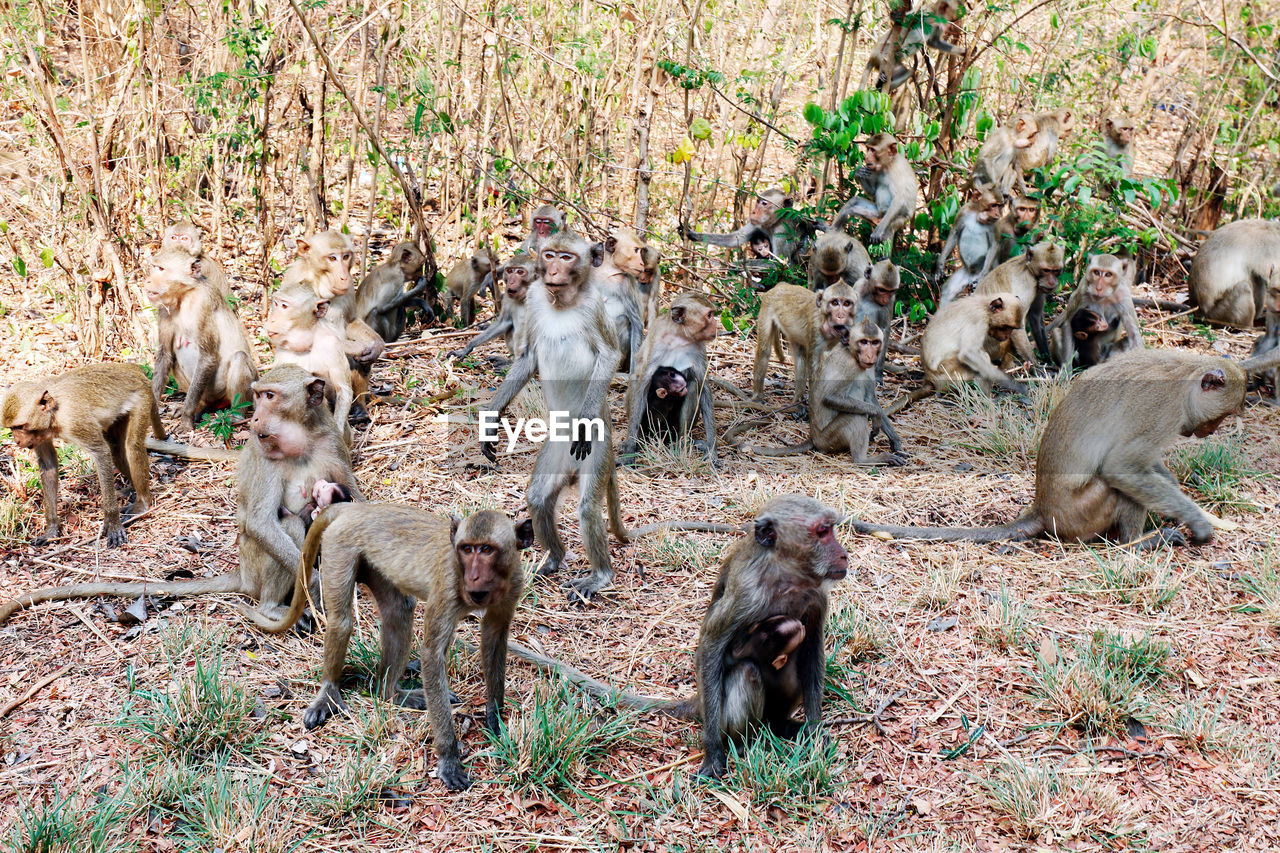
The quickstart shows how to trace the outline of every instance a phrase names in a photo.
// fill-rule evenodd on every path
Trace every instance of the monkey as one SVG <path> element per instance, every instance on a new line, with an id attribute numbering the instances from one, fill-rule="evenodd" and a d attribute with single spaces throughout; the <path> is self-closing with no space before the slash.
<path id="1" fill-rule="evenodd" d="M 331 504 L 354 501 L 354 497 L 343 485 L 322 480 L 316 480 L 310 492 L 310 497 L 296 513 L 283 504 L 277 509 L 277 516 L 282 521 L 296 516 L 303 522 L 304 532 L 309 530 L 313 521 L 325 507 Z"/>
<path id="2" fill-rule="evenodd" d="M 1127 178 L 1131 175 L 1134 162 L 1134 147 L 1135 125 L 1133 120 L 1125 116 L 1111 116 L 1104 119 L 1102 131 L 1103 150 L 1107 159 L 1120 175 Z"/>
<path id="3" fill-rule="evenodd" d="M 901 39 L 895 51 L 893 44 L 895 27 L 883 37 L 868 59 L 860 87 L 865 89 L 870 81 L 874 79 L 876 88 L 882 88 L 887 81 L 892 92 L 909 80 L 912 72 L 904 63 L 926 45 L 942 52 L 961 55 L 964 49 L 946 40 L 949 34 L 958 30 L 954 23 L 960 11 L 958 5 L 950 0 L 937 0 L 933 4 L 906 12 L 901 25 Z"/>
<path id="4" fill-rule="evenodd" d="M 1147 513 L 1174 519 L 1186 526 L 1195 544 L 1204 544 L 1213 537 L 1212 519 L 1181 491 L 1174 475 L 1164 466 L 1161 456 L 1178 437 L 1211 435 L 1244 401 L 1246 378 L 1241 367 L 1225 359 L 1181 351 L 1144 349 L 1125 352 L 1073 379 L 1065 398 L 1050 413 L 1036 456 L 1035 496 L 1031 506 L 1010 524 L 985 528 L 921 528 L 851 522 L 856 532 L 887 534 L 893 537 L 981 541 L 1024 540 L 1046 535 L 1065 541 L 1085 541 L 1111 536 L 1120 543 L 1131 544 L 1143 536 Z M 1160 541 L 1184 545 L 1185 538 L 1178 530 L 1161 530 Z"/>
<path id="5" fill-rule="evenodd" d="M 475 319 L 475 300 L 488 285 L 494 300 L 495 311 L 500 310 L 500 298 L 492 275 L 498 265 L 496 257 L 491 249 L 486 246 L 476 250 L 469 259 L 459 261 L 449 272 L 446 278 L 446 291 L 444 314 L 447 319 L 452 319 L 454 302 L 458 304 L 462 328 L 470 327 Z"/>
<path id="6" fill-rule="evenodd" d="M 1060 139 L 1064 138 L 1073 129 L 1074 121 L 1071 110 L 1061 109 L 1056 111 L 1040 113 L 1033 116 L 1036 129 L 1031 145 L 1017 150 L 1015 155 L 1016 167 L 1022 173 L 1048 165 L 1056 158 Z"/>
<path id="7" fill-rule="evenodd" d="M 339 688 L 353 623 L 352 612 L 356 582 L 366 585 L 375 598 L 380 616 L 382 652 L 376 679 L 382 699 L 428 712 L 438 763 L 438 777 L 450 791 L 461 791 L 472 784 L 463 766 L 451 717 L 447 679 L 447 656 L 458 622 L 469 612 L 481 610 L 480 645 L 486 692 L 485 725 L 492 734 L 500 731 L 504 699 L 509 627 L 524 585 L 519 552 L 533 544 L 533 524 L 528 518 L 514 524 L 504 513 L 487 509 L 461 519 L 433 515 L 413 507 L 368 503 L 333 505 L 322 513 L 310 527 L 299 561 L 292 607 L 278 620 L 264 619 L 249 609 L 244 613 L 263 629 L 277 634 L 289 629 L 301 615 L 316 558 L 323 551 L 321 571 L 326 620 L 322 682 L 317 697 L 302 715 L 303 725 L 311 731 L 347 709 Z M 403 693 L 397 686 L 411 653 L 415 599 L 425 601 L 424 636 L 421 647 L 422 690 Z"/>
<path id="8" fill-rule="evenodd" d="M 771 254 L 789 263 L 793 262 L 797 247 L 797 241 L 793 235 L 794 226 L 780 215 L 780 210 L 793 210 L 794 200 L 781 189 L 774 188 L 765 191 L 758 196 L 746 224 L 732 233 L 724 235 L 693 231 L 683 219 L 677 224 L 680 238 L 731 248 L 737 248 L 749 245 L 756 246 L 759 242 L 758 235 L 753 243 L 748 243 L 757 228 L 764 231 L 769 237 Z"/>
<path id="9" fill-rule="evenodd" d="M 875 325 L 882 333 L 882 345 L 876 362 L 875 375 L 877 385 L 883 382 L 884 363 L 889 345 L 889 326 L 893 318 L 896 295 L 901 283 L 900 271 L 892 262 L 886 258 L 866 268 L 855 287 L 857 299 L 853 320 L 855 324 L 865 320 Z"/>
<path id="10" fill-rule="evenodd" d="M 1190 300 L 1204 319 L 1222 324 L 1251 329 L 1264 314 L 1266 289 L 1272 266 L 1280 256 L 1280 222 L 1261 219 L 1247 219 L 1226 224 L 1216 230 L 1205 240 L 1190 266 L 1188 281 Z"/>
<path id="11" fill-rule="evenodd" d="M 853 214 L 877 224 L 869 238 L 872 243 L 892 242 L 898 231 L 909 225 L 914 214 L 919 188 L 919 182 L 911 165 L 900 151 L 898 141 L 890 133 L 877 133 L 864 142 L 865 163 L 856 171 L 856 176 L 868 198 L 855 195 L 842 206 L 833 220 L 832 227 L 839 229 Z"/>
<path id="12" fill-rule="evenodd" d="M 637 280 L 645 271 L 642 255 L 644 247 L 635 232 L 628 228 L 617 228 L 592 250 L 592 263 L 590 271 L 590 288 L 603 300 L 606 316 L 615 329 L 621 354 L 620 369 L 632 373 L 634 359 L 640 348 L 643 334 L 643 322 L 638 299 Z"/>
<path id="13" fill-rule="evenodd" d="M 152 390 L 156 400 L 162 398 L 170 373 L 186 396 L 181 413 L 180 429 L 188 432 L 195 429 L 195 419 L 205 411 L 223 408 L 240 399 L 247 402 L 249 385 L 258 375 L 242 324 L 235 312 L 217 292 L 216 286 L 204 280 L 201 259 L 180 250 L 170 249 L 161 252 L 151 261 L 151 270 L 144 288 L 147 297 L 157 310 L 159 344 L 153 369 Z"/>
<path id="14" fill-rule="evenodd" d="M 372 269 L 361 282 L 356 292 L 354 315 L 361 318 L 386 344 L 397 340 L 403 335 L 407 322 L 407 309 L 412 306 L 426 318 L 434 319 L 434 312 L 421 297 L 428 286 L 427 278 L 421 276 L 426 257 L 413 242 L 401 242 L 395 246 L 389 258 Z"/>
<path id="15" fill-rule="evenodd" d="M 1023 310 L 1021 300 L 1012 293 L 977 293 L 958 299 L 941 308 L 931 319 L 922 336 L 921 357 L 927 380 L 937 391 L 947 390 L 960 382 L 973 380 L 985 392 L 989 393 L 995 384 L 1019 394 L 1026 394 L 1026 386 L 1008 376 L 1001 367 L 1011 349 L 1011 337 L 1022 328 Z"/>
<path id="16" fill-rule="evenodd" d="M 969 190 L 969 200 L 959 212 L 938 258 L 935 276 L 940 282 L 954 250 L 959 249 L 961 265 L 941 286 L 938 305 L 944 305 L 970 290 L 995 267 L 997 255 L 997 240 L 995 225 L 1001 217 L 1004 200 L 990 186 L 976 185 Z"/>
<path id="17" fill-rule="evenodd" d="M 1023 113 L 1012 117 L 1010 125 L 1001 125 L 994 127 L 988 132 L 975 161 L 972 177 L 972 184 L 992 187 L 1001 197 L 1010 197 L 1015 184 L 1022 193 L 1022 176 L 1015 163 L 1016 154 L 1029 148 L 1036 142 L 1038 126 L 1034 115 Z"/>
<path id="18" fill-rule="evenodd" d="M 830 284 L 842 281 L 848 284 L 854 284 L 863 270 L 871 264 L 870 255 L 861 242 L 834 227 L 822 233 L 815 242 L 810 254 L 808 264 L 808 285 L 811 290 L 821 290 Z"/>
<path id="19" fill-rule="evenodd" d="M 199 275 L 192 275 L 200 284 L 218 297 L 225 297 L 231 294 L 229 282 L 224 270 L 216 261 L 204 254 L 201 233 L 198 227 L 190 221 L 180 221 L 170 225 L 165 229 L 161 242 L 161 253 L 170 250 L 178 250 L 198 259 L 200 263 Z"/>
<path id="20" fill-rule="evenodd" d="M 882 353 L 883 335 L 882 330 L 867 318 L 839 331 L 839 344 L 824 349 L 813 372 L 809 413 L 810 438 L 803 444 L 781 448 L 754 448 L 755 452 L 771 456 L 788 455 L 816 450 L 826 453 L 849 453 L 856 466 L 904 465 L 901 440 L 876 399 L 874 371 Z M 874 427 L 879 428 L 890 442 L 893 452 L 868 456 L 867 451 Z"/>
<path id="21" fill-rule="evenodd" d="M 646 329 L 652 326 L 659 313 L 662 288 L 660 262 L 663 256 L 657 248 L 647 245 L 642 247 L 640 256 L 643 270 L 636 276 L 636 286 L 640 301 L 643 305 L 644 323 Z"/>
<path id="22" fill-rule="evenodd" d="M 321 505 L 341 492 L 320 486 L 322 481 L 339 486 L 355 501 L 364 500 L 350 467 L 348 451 L 324 402 L 324 382 L 297 365 L 278 365 L 265 372 L 250 388 L 255 408 L 249 424 L 249 439 L 240 452 L 236 475 L 239 569 L 213 578 L 141 583 L 85 583 L 45 589 L 22 595 L 0 606 L 0 625 L 16 611 L 41 602 L 101 596 L 180 596 L 212 593 L 241 594 L 257 601 L 263 615 L 271 617 L 284 612 L 292 590 L 304 534 L 303 508 L 312 500 Z M 138 370 L 140 387 L 150 392 L 144 375 Z M 105 387 L 109 382 L 95 380 L 95 387 Z M 103 365 L 94 367 L 122 367 L 126 365 Z"/>
<path id="23" fill-rule="evenodd" d="M 780 336 L 786 338 L 795 369 L 795 404 L 805 400 L 810 372 L 825 341 L 835 340 L 841 328 L 847 328 L 852 322 L 853 309 L 858 296 L 848 284 L 838 282 L 815 294 L 805 288 L 794 285 L 777 285 L 761 297 L 761 309 L 758 315 L 753 373 L 753 389 L 756 400 L 762 399 L 764 382 L 771 350 L 783 361 Z"/>
<path id="24" fill-rule="evenodd" d="M 16 382 L 4 392 L 0 425 L 10 430 L 17 447 L 34 450 L 39 466 L 46 530 L 31 540 L 33 545 L 42 546 L 61 535 L 56 503 L 60 477 L 54 440 L 71 442 L 89 454 L 98 479 L 104 519 L 101 534 L 108 547 L 119 547 L 127 542 L 114 484 L 113 465 L 132 486 L 134 497 L 123 513 L 124 519 L 146 512 L 152 504 L 146 443 L 148 428 L 158 440 L 166 438 L 148 378 L 137 364 L 107 363 L 78 367 L 54 378 Z"/>
<path id="25" fill-rule="evenodd" d="M 797 707 L 803 707 L 805 726 L 820 725 L 825 666 L 823 636 L 829 588 L 847 574 L 849 556 L 834 534 L 842 514 L 810 498 L 788 494 L 769 500 L 756 516 L 751 533 L 727 548 L 701 629 L 696 652 L 698 705 L 703 723 L 702 743 L 705 755 L 698 774 L 716 779 L 726 773 L 726 739 L 764 723 L 777 735 L 791 737 L 800 730 L 790 717 Z M 741 652 L 750 645 L 762 621 L 787 616 L 803 625 L 803 638 L 787 654 L 786 666 L 795 669 L 770 686 L 799 688 L 767 693 L 766 681 L 741 670 L 759 665 Z"/>
<path id="26" fill-rule="evenodd" d="M 558 233 L 566 227 L 566 219 L 564 213 L 552 205 L 543 205 L 532 211 L 530 223 L 530 231 L 517 249 L 517 254 L 525 254 L 535 257 L 539 256 L 542 243 L 552 236 Z"/>
<path id="27" fill-rule="evenodd" d="M 1002 293 L 1013 293 L 1024 307 L 1026 320 L 1029 324 L 1038 349 L 1048 357 L 1049 350 L 1047 333 L 1044 321 L 1044 305 L 1046 298 L 1056 292 L 1064 262 L 1063 245 L 1045 241 L 1032 246 L 1027 253 L 1004 263 L 994 269 L 978 283 L 973 294 L 986 296 Z M 1034 363 L 1035 355 L 1025 329 L 1020 326 L 1013 334 L 1012 343 L 1019 356 L 1029 363 Z"/>
<path id="28" fill-rule="evenodd" d="M 792 656 L 806 636 L 804 623 L 792 616 L 784 614 L 767 618 L 746 629 L 729 649 L 726 658 L 727 670 L 725 695 L 732 698 L 725 705 L 736 712 L 722 722 L 727 739 L 738 740 L 748 735 L 753 722 L 766 718 L 766 704 L 772 699 L 788 706 L 786 717 L 790 717 L 790 710 L 800 703 L 802 695 L 798 669 Z M 782 709 L 776 709 L 774 715 L 780 714 Z"/>
<path id="29" fill-rule="evenodd" d="M 332 399 L 334 416 L 346 436 L 350 433 L 347 420 L 352 408 L 354 393 L 352 378 L 354 372 L 349 368 L 348 355 L 363 348 L 363 344 L 349 340 L 342 335 L 342 327 L 323 322 L 332 304 L 301 283 L 282 285 L 272 296 L 271 308 L 262 328 L 274 348 L 276 364 L 296 364 L 325 380 L 325 392 Z"/>
<path id="30" fill-rule="evenodd" d="M 995 265 L 1002 264 L 1017 254 L 1019 240 L 1032 231 L 1038 223 L 1040 214 L 1040 203 L 1023 195 L 1015 195 L 1010 205 L 1010 209 L 994 226 L 996 245 Z"/>
<path id="31" fill-rule="evenodd" d="M 1062 365 L 1064 370 L 1070 370 L 1075 366 L 1085 369 L 1104 362 L 1112 353 L 1112 348 L 1119 325 L 1118 321 L 1114 328 L 1101 314 L 1087 307 L 1080 307 L 1068 323 L 1050 331 L 1050 349 L 1053 360 Z M 1067 357 L 1062 340 L 1069 334 L 1073 341 L 1074 359 Z"/>
<path id="32" fill-rule="evenodd" d="M 625 463 L 633 460 L 639 438 L 647 434 L 679 439 L 690 435 L 696 413 L 700 413 L 705 434 L 706 458 L 714 464 L 716 457 L 716 436 L 705 346 L 718 335 L 718 316 L 710 299 L 699 293 L 683 293 L 674 300 L 667 313 L 655 321 L 640 347 L 624 403 L 628 418 L 628 436 L 619 449 L 619 458 Z"/>
<path id="33" fill-rule="evenodd" d="M 1096 314 L 1107 324 L 1108 332 L 1092 339 L 1099 357 L 1105 361 L 1115 349 L 1124 350 L 1144 347 L 1131 292 L 1135 271 L 1133 260 L 1108 254 L 1091 255 L 1083 277 L 1064 308 L 1049 327 L 1049 332 L 1055 335 L 1059 362 L 1065 371 L 1071 369 L 1077 337 L 1072 319 L 1080 309 L 1088 309 Z M 1122 326 L 1124 333 L 1123 341 L 1118 335 Z"/>
<path id="34" fill-rule="evenodd" d="M 1280 301 L 1280 263 L 1271 268 L 1265 299 L 1265 331 L 1253 344 L 1250 357 L 1244 364 L 1246 371 L 1267 374 L 1272 386 L 1272 400 L 1280 404 L 1280 370 L 1276 370 L 1280 362 Z"/>
<path id="35" fill-rule="evenodd" d="M 340 336 L 359 346 L 348 353 L 356 363 L 366 368 L 382 355 L 386 344 L 356 312 L 351 267 L 355 250 L 348 236 L 340 232 L 330 230 L 297 240 L 297 258 L 286 270 L 282 279 L 281 289 L 291 285 L 306 285 L 328 306 L 322 321 L 334 327 Z M 357 395 L 362 394 L 366 370 L 355 378 Z"/>
<path id="36" fill-rule="evenodd" d="M 568 585 L 571 600 L 586 601 L 611 582 L 613 574 L 600 503 L 607 503 L 610 527 L 620 540 L 628 541 L 620 513 L 607 392 L 621 355 L 601 297 L 590 285 L 590 244 L 569 230 L 548 237 L 537 261 L 537 276 L 526 296 L 526 343 L 524 352 L 515 360 L 489 406 L 497 420 L 537 371 L 549 413 L 565 412 L 580 420 L 571 441 L 545 441 L 539 451 L 526 496 L 538 543 L 547 552 L 541 571 L 546 575 L 562 569 L 566 549 L 556 526 L 556 505 L 563 489 L 576 480 L 579 487 L 578 520 L 592 572 Z M 495 461 L 497 440 L 481 433 L 481 450 L 490 461 Z"/>
<path id="37" fill-rule="evenodd" d="M 504 282 L 505 295 L 497 318 L 462 349 L 449 351 L 446 356 L 456 359 L 466 358 L 477 347 L 503 335 L 512 358 L 520 358 L 525 348 L 526 297 L 528 289 L 536 274 L 536 263 L 532 255 L 518 254 L 497 271 Z"/>

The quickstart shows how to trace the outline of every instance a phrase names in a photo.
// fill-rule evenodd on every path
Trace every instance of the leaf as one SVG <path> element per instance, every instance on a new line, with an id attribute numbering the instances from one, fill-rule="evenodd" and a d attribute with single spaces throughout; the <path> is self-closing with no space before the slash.
<path id="1" fill-rule="evenodd" d="M 48 247 L 41 250 L 40 256 L 43 266 L 47 269 L 52 268 L 54 261 L 54 253 L 52 249 Z"/>
<path id="2" fill-rule="evenodd" d="M 708 788 L 709 792 L 718 799 L 746 826 L 749 821 L 749 813 L 745 806 L 740 802 L 726 793 L 713 788 Z"/>
<path id="3" fill-rule="evenodd" d="M 25 278 L 27 277 L 27 267 L 25 262 L 20 256 L 14 256 L 13 259 L 12 264 L 15 270 L 20 277 Z"/>
<path id="4" fill-rule="evenodd" d="M 823 109 L 817 104 L 810 102 L 805 105 L 803 109 L 803 117 L 810 125 L 817 125 L 822 122 L 824 115 Z"/>
<path id="5" fill-rule="evenodd" d="M 698 117 L 691 122 L 690 129 L 690 134 L 694 139 L 704 141 L 710 138 L 712 131 L 712 127 L 709 121 L 702 117 Z"/>

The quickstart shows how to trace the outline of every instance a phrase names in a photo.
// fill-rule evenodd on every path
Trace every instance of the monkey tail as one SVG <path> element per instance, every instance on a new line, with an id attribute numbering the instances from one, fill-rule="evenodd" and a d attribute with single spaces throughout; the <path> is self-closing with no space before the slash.
<path id="1" fill-rule="evenodd" d="M 774 457 L 783 456 L 797 455 L 814 451 L 814 446 L 810 440 L 799 444 L 780 447 L 754 446 L 747 446 L 743 448 L 745 452 Z"/>
<path id="2" fill-rule="evenodd" d="M 674 700 L 666 700 L 623 691 L 591 677 L 569 665 L 532 650 L 514 641 L 508 641 L 508 649 L 511 654 L 533 664 L 542 670 L 556 673 L 585 692 L 595 697 L 646 713 L 653 712 L 663 713 L 682 719 L 697 719 L 697 704 L 696 697 Z M 476 647 L 465 641 L 459 641 L 468 649 L 474 651 Z"/>
<path id="3" fill-rule="evenodd" d="M 224 448 L 217 448 L 195 447 L 179 442 L 164 440 L 159 438 L 147 437 L 146 446 L 149 451 L 155 453 L 174 456 L 188 459 L 214 462 L 237 461 L 240 455 L 238 450 L 232 450 Z"/>
<path id="4" fill-rule="evenodd" d="M 163 441 L 167 438 L 167 434 L 160 416 L 157 402 L 153 395 L 150 401 L 150 412 L 153 435 L 156 440 Z"/>
<path id="5" fill-rule="evenodd" d="M 142 595 L 177 596 L 207 593 L 242 593 L 239 574 L 232 572 L 213 578 L 167 582 L 143 583 L 86 583 L 40 589 L 19 596 L 0 605 L 0 624 L 4 624 L 13 614 L 37 603 L 88 598 L 99 596 L 137 596 Z"/>
<path id="6" fill-rule="evenodd" d="M 1045 524 L 1035 513 L 1027 513 L 1010 523 L 992 527 L 962 528 L 897 526 L 874 524 L 852 520 L 850 524 L 857 533 L 882 536 L 886 534 L 892 538 L 919 539 L 949 541 L 973 541 L 977 542 L 1022 541 L 1034 538 L 1045 531 Z"/>
<path id="7" fill-rule="evenodd" d="M 898 398 L 885 409 L 886 416 L 892 416 L 907 408 L 910 405 L 935 393 L 935 389 L 932 384 L 926 382 L 924 385 Z"/>
<path id="8" fill-rule="evenodd" d="M 301 555 L 295 579 L 295 586 L 288 611 L 278 619 L 272 619 L 254 608 L 243 606 L 238 607 L 241 613 L 261 629 L 269 633 L 282 633 L 295 625 L 300 618 L 307 602 L 307 590 L 320 548 L 320 541 L 325 531 L 338 514 L 333 504 L 324 509 L 312 523 L 301 550 Z"/>
<path id="9" fill-rule="evenodd" d="M 627 543 L 631 541 L 632 534 L 626 527 L 621 514 L 619 492 L 617 482 L 616 466 L 611 466 L 606 487 L 606 496 L 610 527 L 614 535 L 620 542 Z"/>
<path id="10" fill-rule="evenodd" d="M 741 533 L 746 528 L 742 525 L 680 520 L 666 520 L 648 524 L 629 532 L 632 540 L 639 538 L 658 531 L 673 530 L 680 530 L 696 532 L 731 533 Z"/>

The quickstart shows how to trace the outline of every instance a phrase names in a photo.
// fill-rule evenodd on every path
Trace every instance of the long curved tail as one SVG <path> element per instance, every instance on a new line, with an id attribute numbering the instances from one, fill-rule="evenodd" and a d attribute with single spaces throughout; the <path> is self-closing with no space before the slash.
<path id="1" fill-rule="evenodd" d="M 797 455 L 814 451 L 814 446 L 810 440 L 799 444 L 778 447 L 760 446 L 748 446 L 744 448 L 744 452 L 767 456 L 784 456 Z"/>
<path id="2" fill-rule="evenodd" d="M 196 447 L 179 442 L 165 440 L 161 438 L 147 437 L 146 442 L 147 451 L 189 459 L 215 462 L 232 461 L 237 461 L 240 455 L 239 451 L 220 448 Z"/>
<path id="3" fill-rule="evenodd" d="M 697 532 L 730 533 L 742 533 L 746 529 L 744 525 L 678 520 L 666 520 L 649 524 L 630 531 L 630 538 L 633 540 L 655 532 L 669 530 L 679 530 Z"/>
<path id="4" fill-rule="evenodd" d="M 320 541 L 324 532 L 338 514 L 338 508 L 348 504 L 338 504 L 327 506 L 312 523 L 302 547 L 300 560 L 295 579 L 295 586 L 290 605 L 290 609 L 278 619 L 272 619 L 255 609 L 243 606 L 239 607 L 241 614 L 267 633 L 282 633 L 295 625 L 301 616 L 307 602 L 307 591 L 320 547 Z"/>
<path id="5" fill-rule="evenodd" d="M 965 528 L 923 527 L 884 525 L 855 521 L 848 522 L 856 532 L 864 534 L 885 534 L 896 539 L 923 539 L 927 540 L 993 542 L 1000 541 L 1021 541 L 1034 538 L 1045 531 L 1045 525 L 1036 515 L 1026 515 L 1008 524 L 992 527 Z"/>
<path id="6" fill-rule="evenodd" d="M 610 467 L 606 489 L 607 508 L 610 526 L 614 535 L 620 542 L 627 543 L 631 541 L 633 534 L 627 530 L 621 514 L 619 493 L 617 481 L 616 465 Z"/>
<path id="7" fill-rule="evenodd" d="M 141 595 L 178 596 L 208 593 L 242 593 L 240 575 L 234 572 L 207 579 L 146 583 L 85 583 L 40 589 L 19 596 L 0 605 L 0 624 L 4 623 L 16 612 L 42 602 L 89 598 L 99 596 L 137 596 Z"/>

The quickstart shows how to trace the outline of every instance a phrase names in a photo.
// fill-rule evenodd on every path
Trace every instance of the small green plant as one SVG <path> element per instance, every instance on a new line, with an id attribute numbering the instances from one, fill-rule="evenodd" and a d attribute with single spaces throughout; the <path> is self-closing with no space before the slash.
<path id="1" fill-rule="evenodd" d="M 831 657 L 841 655 L 852 662 L 869 661 L 883 656 L 883 647 L 889 643 L 889 635 L 882 622 L 870 615 L 861 607 L 855 604 L 851 604 L 831 613 L 825 630 L 834 647 Z"/>
<path id="2" fill-rule="evenodd" d="M 492 753 L 504 768 L 501 772 L 507 782 L 522 790 L 538 790 L 550 792 L 577 791 L 583 769 L 616 752 L 620 746 L 634 741 L 634 714 L 618 712 L 616 708 L 600 708 L 590 699 L 563 683 L 551 684 L 543 683 L 534 691 L 530 708 L 513 724 L 505 727 L 497 734 L 486 732 Z"/>
<path id="3" fill-rule="evenodd" d="M 1243 574 L 1238 581 L 1238 585 L 1243 592 L 1255 598 L 1256 601 L 1234 606 L 1236 612 L 1259 614 L 1271 630 L 1280 630 L 1280 561 L 1276 560 L 1273 552 L 1267 552 L 1258 560 L 1257 573 Z"/>
<path id="4" fill-rule="evenodd" d="M 1225 701 L 1216 705 L 1209 704 L 1199 699 L 1189 699 L 1180 704 L 1171 711 L 1164 727 L 1176 736 L 1185 746 L 1202 754 L 1217 751 L 1230 751 L 1245 748 L 1248 744 L 1245 731 L 1240 727 L 1223 720 Z"/>
<path id="5" fill-rule="evenodd" d="M 935 565 L 927 569 L 925 577 L 913 597 L 912 602 L 914 606 L 926 610 L 943 610 L 951 605 L 959 594 L 961 583 L 966 574 L 964 566 L 958 563 L 943 566 Z"/>
<path id="6" fill-rule="evenodd" d="M 1004 817 L 1017 835 L 1025 839 L 1034 839 L 1049 831 L 1060 822 L 1060 816 L 1063 809 L 1059 795 L 1063 788 L 1063 780 L 1059 770 L 1047 761 L 1026 761 L 1010 756 L 998 763 L 990 774 L 976 779 L 984 794 L 988 804 L 996 813 Z"/>
<path id="7" fill-rule="evenodd" d="M 81 808 L 72 795 L 61 796 L 56 793 L 39 804 L 29 802 L 21 806 L 4 842 L 4 848 L 13 853 L 123 853 L 139 849 L 139 840 L 130 837 L 129 825 L 135 809 L 119 797 L 101 796 Z"/>
<path id="8" fill-rule="evenodd" d="M 362 826 L 376 817 L 380 799 L 385 791 L 399 784 L 404 771 L 393 766 L 386 757 L 368 746 L 355 747 L 353 755 L 347 755 L 334 771 L 319 775 L 304 793 L 305 810 L 327 823 Z"/>
<path id="9" fill-rule="evenodd" d="M 244 419 L 251 407 L 252 401 L 237 394 L 228 408 L 217 411 L 205 416 L 200 425 L 225 443 L 229 443 L 234 433 L 235 426 Z"/>
<path id="10" fill-rule="evenodd" d="M 1004 650 L 1022 647 L 1026 644 L 1030 631 L 1034 624 L 1034 616 L 1032 608 L 1014 599 L 1002 582 L 1000 593 L 975 620 L 975 631 L 978 637 L 997 649 Z"/>
<path id="11" fill-rule="evenodd" d="M 818 810 L 821 806 L 821 798 L 831 793 L 841 769 L 838 759 L 839 745 L 835 738 L 824 737 L 820 731 L 806 729 L 793 739 L 780 738 L 766 727 L 760 729 L 743 745 L 729 742 L 730 769 L 729 784 L 736 788 L 750 791 L 752 801 L 761 806 L 777 806 L 791 812 Z"/>
<path id="12" fill-rule="evenodd" d="M 1103 735 L 1121 732 L 1127 719 L 1146 717 L 1150 676 L 1144 667 L 1152 662 L 1148 655 L 1156 653 L 1144 646 L 1137 651 L 1105 635 L 1101 640 L 1091 640 L 1077 649 L 1077 657 L 1073 660 L 1064 659 L 1060 653 L 1051 664 L 1037 654 L 1036 668 L 1031 674 L 1035 692 L 1043 708 L 1056 716 L 1059 725 L 1076 727 L 1091 735 Z"/>
<path id="13" fill-rule="evenodd" d="M 1241 488 L 1247 481 L 1268 475 L 1251 467 L 1241 438 L 1227 438 L 1206 440 L 1177 448 L 1170 459 L 1170 468 L 1180 481 L 1199 494 L 1210 511 L 1220 512 L 1226 509 L 1256 513 L 1258 508 L 1242 496 Z"/>
<path id="14" fill-rule="evenodd" d="M 1093 631 L 1090 640 L 1088 654 L 1106 668 L 1120 673 L 1129 680 L 1145 687 L 1154 687 L 1159 685 L 1167 675 L 1166 665 L 1171 653 L 1170 645 L 1146 635 L 1128 638 L 1115 632 L 1104 629 Z"/>
<path id="15" fill-rule="evenodd" d="M 663 570 L 688 573 L 704 570 L 715 566 L 719 551 L 717 543 L 704 537 L 691 536 L 686 533 L 664 532 L 660 538 L 641 543 L 644 563 Z"/>
<path id="16" fill-rule="evenodd" d="M 1164 609 L 1179 593 L 1181 585 L 1171 551 L 1155 552 L 1137 552 L 1123 548 L 1106 552 L 1090 548 L 1095 564 L 1093 576 L 1097 588 L 1076 590 L 1085 593 L 1102 592 L 1121 604 L 1136 604 L 1146 614 Z"/>
<path id="17" fill-rule="evenodd" d="M 958 386 L 951 392 L 967 426 L 961 438 L 956 441 L 957 446 L 1001 460 L 1021 470 L 1034 463 L 1042 431 L 1049 412 L 1065 397 L 1069 377 L 1063 376 L 1053 380 L 1031 382 L 1025 399 L 1015 399 L 1006 395 L 994 396 L 967 384 Z"/>
<path id="18" fill-rule="evenodd" d="M 669 477 L 677 474 L 684 477 L 706 477 L 713 473 L 713 464 L 706 458 L 705 450 L 701 451 L 696 448 L 692 440 L 687 436 L 677 441 L 667 442 L 660 439 L 643 439 L 638 443 L 636 459 L 637 469 L 646 474 Z"/>

